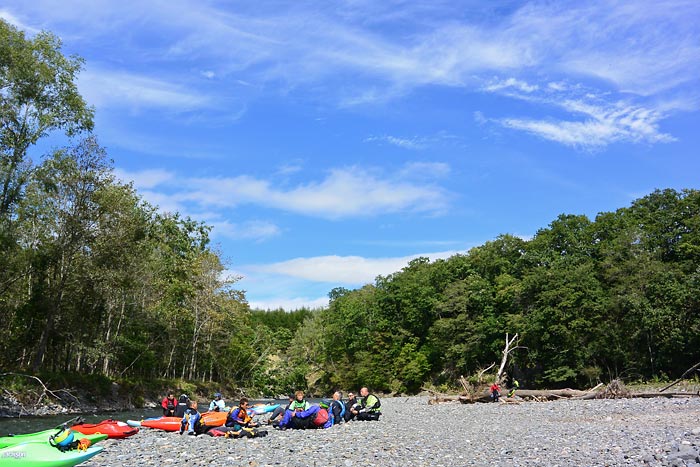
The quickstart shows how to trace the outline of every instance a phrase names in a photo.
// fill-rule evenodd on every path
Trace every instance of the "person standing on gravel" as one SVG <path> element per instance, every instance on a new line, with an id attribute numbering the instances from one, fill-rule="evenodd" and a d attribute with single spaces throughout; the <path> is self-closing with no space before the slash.
<path id="1" fill-rule="evenodd" d="M 497 382 L 494 382 L 492 386 L 490 388 L 491 394 L 490 396 L 493 402 L 499 402 L 500 392 L 500 387 Z"/>

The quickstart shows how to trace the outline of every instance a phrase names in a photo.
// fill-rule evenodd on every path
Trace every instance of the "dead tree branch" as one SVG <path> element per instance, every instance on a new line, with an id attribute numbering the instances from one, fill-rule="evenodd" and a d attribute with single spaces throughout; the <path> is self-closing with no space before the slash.
<path id="1" fill-rule="evenodd" d="M 695 364 L 695 365 L 684 372 L 682 376 L 678 379 L 672 383 L 659 390 L 659 392 L 662 392 L 671 387 L 677 384 L 684 379 L 691 373 L 697 369 L 700 368 L 700 362 Z"/>

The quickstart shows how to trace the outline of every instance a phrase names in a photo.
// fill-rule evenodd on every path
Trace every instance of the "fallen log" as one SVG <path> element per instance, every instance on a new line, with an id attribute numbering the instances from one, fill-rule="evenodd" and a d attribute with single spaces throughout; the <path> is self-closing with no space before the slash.
<path id="1" fill-rule="evenodd" d="M 574 400 L 587 400 L 609 398 L 653 398 L 657 397 L 672 398 L 677 398 L 700 397 L 700 393 L 678 392 L 666 392 L 662 393 L 656 392 L 651 393 L 647 392 L 634 392 L 623 395 L 611 396 L 605 396 L 601 391 L 597 392 L 593 392 L 569 389 L 563 389 L 561 390 L 518 390 L 514 397 L 501 397 L 501 401 L 505 403 L 517 401 L 539 401 Z M 482 403 L 492 402 L 489 391 L 484 391 L 473 396 L 469 395 L 462 395 L 458 396 L 458 400 L 462 403 L 466 404 L 484 402 Z"/>

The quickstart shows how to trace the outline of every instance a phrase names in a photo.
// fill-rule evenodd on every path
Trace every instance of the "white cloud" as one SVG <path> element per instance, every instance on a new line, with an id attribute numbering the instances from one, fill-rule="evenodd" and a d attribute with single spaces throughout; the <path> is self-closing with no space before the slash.
<path id="1" fill-rule="evenodd" d="M 97 70 L 93 68 L 85 71 L 79 76 L 79 87 L 86 100 L 97 107 L 126 107 L 139 109 L 152 107 L 184 112 L 213 106 L 214 102 L 211 98 L 176 84 L 160 79 L 119 71 Z"/>
<path id="2" fill-rule="evenodd" d="M 448 258 L 458 253 L 458 251 L 444 251 L 431 253 L 417 254 L 402 257 L 382 258 L 368 258 L 357 256 L 339 256 L 335 255 L 306 258 L 300 258 L 264 265 L 250 265 L 245 267 L 251 271 L 269 273 L 292 277 L 311 281 L 358 286 L 373 282 L 378 275 L 387 275 L 401 270 L 412 260 L 419 257 L 427 257 L 432 260 Z"/>
<path id="3" fill-rule="evenodd" d="M 0 9 L 0 17 L 10 24 L 21 30 L 25 31 L 31 34 L 35 34 L 39 32 L 39 29 L 34 28 L 28 25 L 22 21 L 15 15 L 10 11 L 6 9 Z"/>
<path id="4" fill-rule="evenodd" d="M 415 150 L 425 149 L 425 139 L 415 137 L 411 138 L 403 138 L 387 135 L 383 136 L 375 136 L 369 137 L 364 140 L 366 142 L 383 142 L 406 149 Z"/>
<path id="5" fill-rule="evenodd" d="M 666 116 L 662 111 L 621 100 L 611 102 L 608 97 L 580 85 L 570 85 L 564 82 L 550 82 L 541 88 L 523 81 L 513 85 L 484 86 L 481 90 L 503 94 L 525 101 L 533 105 L 555 107 L 566 111 L 570 117 L 564 119 L 551 117 L 546 119 L 536 118 L 509 117 L 496 119 L 487 119 L 482 112 L 476 112 L 475 117 L 478 123 L 494 122 L 508 128 L 524 131 L 561 144 L 584 148 L 600 148 L 616 142 L 645 143 L 658 143 L 675 141 L 674 137 L 659 130 L 659 123 Z M 491 82 L 506 83 L 510 80 L 496 80 Z"/>
<path id="6" fill-rule="evenodd" d="M 125 183 L 133 182 L 135 189 L 142 190 L 151 189 L 159 185 L 162 185 L 174 179 L 176 175 L 172 172 L 164 169 L 150 169 L 136 172 L 132 172 L 117 168 L 114 171 L 115 177 Z"/>
<path id="7" fill-rule="evenodd" d="M 524 81 L 519 80 L 514 78 L 510 78 L 503 80 L 498 78 L 494 78 L 483 88 L 485 91 L 494 92 L 512 88 L 526 93 L 530 93 L 538 90 L 540 86 L 536 85 L 532 85 Z"/>
<path id="8" fill-rule="evenodd" d="M 181 191 L 178 195 L 179 200 L 207 206 L 233 207 L 238 204 L 247 203 L 313 216 L 333 219 L 351 217 L 359 217 L 398 212 L 419 212 L 433 214 L 442 212 L 447 206 L 447 195 L 441 188 L 428 184 L 419 184 L 403 181 L 399 178 L 385 177 L 367 170 L 356 167 L 333 169 L 323 180 L 304 184 L 284 190 L 271 181 L 245 176 L 222 178 L 199 178 L 183 180 L 183 186 L 190 191 Z"/>
<path id="9" fill-rule="evenodd" d="M 532 133 L 543 138 L 571 146 L 586 148 L 602 147 L 616 142 L 649 143 L 670 142 L 675 140 L 672 136 L 659 131 L 658 124 L 662 118 L 661 114 L 653 110 L 620 102 L 608 105 L 596 105 L 580 100 L 567 100 L 556 104 L 572 113 L 582 115 L 585 119 L 581 121 L 566 121 L 508 118 L 498 120 L 503 126 Z"/>
<path id="10" fill-rule="evenodd" d="M 278 236 L 281 232 L 280 228 L 275 224 L 267 221 L 249 221 L 238 224 L 223 220 L 215 220 L 219 218 L 218 215 L 210 217 L 199 215 L 209 224 L 213 226 L 212 235 L 237 240 L 246 239 L 258 241 L 263 241 L 273 237 Z"/>

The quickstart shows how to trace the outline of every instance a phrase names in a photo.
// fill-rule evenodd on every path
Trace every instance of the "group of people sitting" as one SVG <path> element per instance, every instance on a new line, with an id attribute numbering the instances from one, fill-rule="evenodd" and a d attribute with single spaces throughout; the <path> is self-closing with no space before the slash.
<path id="1" fill-rule="evenodd" d="M 378 397 L 369 393 L 368 388 L 364 387 L 360 391 L 360 399 L 356 398 L 355 393 L 349 392 L 347 401 L 342 402 L 342 393 L 338 391 L 334 393 L 331 401 L 327 402 L 323 401 L 318 404 L 312 404 L 306 401 L 304 391 L 298 391 L 294 394 L 289 396 L 289 404 L 285 407 L 280 407 L 274 411 L 267 422 L 282 430 L 290 428 L 297 429 L 329 428 L 334 425 L 353 420 L 379 420 L 381 403 Z"/>
<path id="2" fill-rule="evenodd" d="M 285 406 L 281 405 L 273 411 L 267 423 L 280 430 L 295 429 L 329 428 L 334 425 L 353 420 L 379 420 L 381 403 L 378 397 L 370 393 L 367 388 L 363 386 L 358 399 L 353 392 L 348 392 L 348 401 L 343 401 L 341 392 L 334 392 L 332 400 L 313 404 L 307 401 L 303 390 L 289 396 L 289 403 Z M 240 399 L 238 406 L 228 409 L 220 393 L 216 393 L 209 406 L 209 412 L 220 412 L 228 410 L 224 426 L 214 428 L 216 436 L 264 435 L 266 432 L 258 430 L 259 425 L 248 412 L 250 408 L 249 400 L 244 397 Z M 197 435 L 211 429 L 201 424 L 201 415 L 198 411 L 197 400 L 190 400 L 187 395 L 182 395 L 176 400 L 174 394 L 171 393 L 161 401 L 164 416 L 169 416 L 182 418 L 180 434 Z"/>

